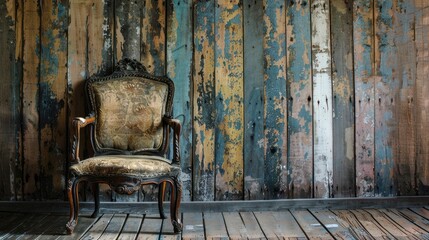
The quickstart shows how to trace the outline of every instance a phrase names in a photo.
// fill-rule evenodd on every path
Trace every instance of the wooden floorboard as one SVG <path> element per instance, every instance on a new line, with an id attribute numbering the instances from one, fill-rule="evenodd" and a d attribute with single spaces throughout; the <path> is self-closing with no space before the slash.
<path id="1" fill-rule="evenodd" d="M 96 218 L 91 218 L 86 214 L 80 215 L 78 224 L 73 235 L 66 235 L 65 224 L 68 220 L 68 216 L 61 214 L 47 214 L 33 213 L 29 214 L 0 212 L 0 240 L 9 239 L 35 239 L 46 240 L 97 239 L 101 240 L 116 239 L 126 240 L 145 239 L 177 240 L 182 239 L 268 239 L 425 239 L 429 239 L 429 210 L 423 206 L 416 208 L 392 208 L 340 210 L 332 209 L 300 209 L 276 211 L 234 212 L 186 212 L 182 214 L 183 233 L 175 234 L 170 219 L 161 219 L 158 214 L 102 214 Z"/>

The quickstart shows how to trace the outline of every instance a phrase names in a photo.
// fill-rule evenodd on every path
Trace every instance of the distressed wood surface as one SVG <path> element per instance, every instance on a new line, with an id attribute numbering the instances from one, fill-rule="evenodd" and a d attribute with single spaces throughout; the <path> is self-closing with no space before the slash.
<path id="1" fill-rule="evenodd" d="M 417 59 L 415 41 L 415 19 L 414 15 L 415 9 L 411 1 L 404 2 L 398 1 L 398 5 L 395 12 L 395 41 L 397 48 L 397 56 L 398 60 L 397 69 L 394 74 L 398 82 L 400 89 L 396 109 L 398 125 L 397 135 L 398 141 L 397 149 L 398 153 L 395 163 L 395 180 L 397 183 L 397 195 L 416 195 L 417 191 L 416 173 L 417 169 L 416 160 L 416 133 L 415 129 L 416 117 L 416 111 L 415 107 L 416 93 L 415 89 L 417 69 Z"/>
<path id="2" fill-rule="evenodd" d="M 243 3 L 243 18 L 244 24 L 243 28 L 244 60 L 244 117 L 244 166 L 244 199 L 249 200 L 264 199 L 264 194 L 265 174 L 264 167 L 265 154 L 264 119 L 264 73 L 263 28 L 261 22 L 264 14 L 262 1 L 245 0 Z"/>
<path id="3" fill-rule="evenodd" d="M 141 30 L 142 12 L 144 7 L 143 2 L 131 1 L 114 1 L 115 5 L 114 9 L 115 13 L 114 12 L 115 37 L 114 41 L 115 45 L 115 63 L 124 58 L 138 59 L 139 61 L 141 57 L 141 36 L 142 32 Z"/>
<path id="4" fill-rule="evenodd" d="M 69 16 L 70 20 L 68 28 L 68 59 L 67 63 L 68 69 L 68 99 L 69 118 L 86 116 L 85 107 L 85 97 L 84 88 L 85 80 L 91 76 L 97 74 L 103 75 L 111 72 L 113 64 L 112 37 L 113 32 L 112 21 L 112 2 L 109 0 L 105 2 L 95 0 L 91 1 L 80 1 L 76 0 L 70 2 Z M 92 151 L 89 142 L 84 140 L 89 138 L 88 130 L 84 132 L 87 133 L 81 135 L 81 143 L 83 147 L 82 156 L 87 157 L 91 155 Z M 108 201 L 112 200 L 112 195 L 111 190 L 103 183 L 100 187 L 100 195 L 101 201 Z M 92 194 L 86 186 L 82 193 L 85 200 L 92 200 Z M 72 130 L 71 122 L 69 119 L 69 129 Z"/>
<path id="5" fill-rule="evenodd" d="M 0 5 L 0 44 L 3 54 L 1 60 L 5 75 L 0 96 L 1 123 L 3 127 L 0 132 L 1 154 L 5 156 L 0 162 L 1 199 L 63 199 L 63 187 L 67 177 L 65 170 L 72 129 L 68 118 L 85 115 L 83 87 L 86 79 L 93 74 L 108 74 L 119 59 L 127 57 L 139 59 L 153 74 L 170 76 L 176 84 L 173 115 L 184 123 L 181 140 L 183 200 L 214 200 L 373 196 L 421 195 L 429 193 L 428 126 L 428 59 L 429 5 L 426 1 L 374 0 L 350 1 L 341 0 L 287 1 L 234 1 L 218 0 L 121 2 L 109 0 L 35 1 L 20 1 L 1 0 Z M 101 194 L 104 201 L 134 201 L 155 200 L 157 188 L 150 187 L 130 198 L 116 195 L 103 184 Z M 80 196 L 82 200 L 92 200 L 92 193 L 87 186 Z M 85 141 L 82 156 L 91 156 L 90 144 Z"/>
<path id="6" fill-rule="evenodd" d="M 2 49 L 2 53 L 0 56 L 0 70 L 3 74 L 2 85 L 3 86 L 0 90 L 0 119 L 0 125 L 2 126 L 0 130 L 0 156 L 2 156 L 0 163 L 0 200 L 9 200 L 15 197 L 16 192 L 15 185 L 16 178 L 15 167 L 17 159 L 16 147 L 17 143 L 19 117 L 18 113 L 19 97 L 19 82 L 15 81 L 15 69 L 16 54 L 15 56 L 16 40 L 15 25 L 16 23 L 15 2 L 10 0 L 2 0 L 0 3 L 0 49 Z"/>
<path id="7" fill-rule="evenodd" d="M 284 198 L 287 194 L 287 104 L 286 81 L 286 22 L 285 11 L 286 7 L 284 1 L 270 0 L 264 0 L 264 7 L 265 11 L 264 18 L 264 40 L 263 44 L 264 48 L 265 63 L 264 70 L 264 99 L 265 97 L 264 106 L 265 146 L 265 190 L 267 198 Z"/>
<path id="8" fill-rule="evenodd" d="M 363 1 L 354 1 L 353 9 L 354 13 L 353 18 L 354 54 L 355 104 L 355 147 L 356 165 L 355 169 L 356 175 L 356 195 L 360 197 L 367 197 L 374 196 L 374 180 L 375 182 L 374 172 L 374 97 L 373 59 L 374 59 L 373 48 L 374 37 L 373 30 L 373 0 L 365 0 Z"/>
<path id="9" fill-rule="evenodd" d="M 145 0 L 143 4 L 143 17 L 141 31 L 142 31 L 141 36 L 141 60 L 143 64 L 147 69 L 151 73 L 157 75 L 165 75 L 166 71 L 165 55 L 166 47 L 166 14 L 165 0 Z"/>
<path id="10" fill-rule="evenodd" d="M 215 12 L 215 98 L 216 111 L 215 154 L 216 173 L 215 178 L 215 200 L 239 200 L 243 198 L 243 151 L 244 137 L 243 131 L 244 127 L 243 90 L 244 85 L 243 72 L 243 20 L 241 8 L 239 4 L 239 0 L 217 0 Z"/>
<path id="11" fill-rule="evenodd" d="M 140 60 L 141 54 L 140 48 L 141 46 L 141 23 L 143 4 L 142 2 L 130 1 L 111 1 L 115 4 L 114 11 L 114 41 L 115 47 L 113 45 L 114 61 L 117 62 L 125 58 L 136 59 Z M 134 193 L 130 196 L 117 194 L 112 191 L 112 197 L 117 201 L 137 201 L 143 198 L 142 192 L 141 191 Z M 109 43 L 107 44 L 111 45 L 114 43 Z"/>
<path id="12" fill-rule="evenodd" d="M 288 152 L 287 156 L 288 160 L 288 198 L 311 198 L 313 193 L 313 119 L 312 88 L 311 65 L 311 31 L 310 4 L 306 1 L 291 1 L 287 8 L 286 24 L 287 36 L 287 77 L 288 81 L 287 88 L 289 96 L 288 107 Z"/>
<path id="13" fill-rule="evenodd" d="M 312 56 L 313 78 L 313 106 L 314 122 L 313 120 L 314 132 L 313 134 L 314 142 L 313 146 L 314 150 L 314 197 L 321 198 L 332 197 L 333 175 L 333 122 L 332 118 L 333 114 L 332 95 L 331 57 L 330 28 L 329 1 L 323 0 L 316 0 L 311 2 L 312 26 Z"/>
<path id="14" fill-rule="evenodd" d="M 41 157 L 40 185 L 41 189 L 41 197 L 47 199 L 61 198 L 65 187 L 64 162 L 58 159 L 67 159 L 68 154 L 67 139 L 67 130 L 68 124 L 66 107 L 67 99 L 67 33 L 63 30 L 67 28 L 68 20 L 68 1 L 46 1 L 42 7 L 44 10 L 41 17 L 41 36 L 40 77 L 38 102 Z"/>
<path id="15" fill-rule="evenodd" d="M 178 118 L 182 124 L 181 139 L 180 137 L 181 150 L 180 154 L 182 171 L 181 176 L 183 187 L 182 195 L 185 202 L 191 200 L 192 186 L 192 131 L 192 102 L 191 104 L 192 94 L 191 90 L 192 82 L 192 54 L 193 50 L 192 39 L 192 2 L 183 0 L 177 1 L 169 0 L 167 8 L 167 75 L 175 82 L 175 94 L 173 102 L 173 117 Z"/>
<path id="16" fill-rule="evenodd" d="M 355 127 L 353 66 L 353 1 L 337 0 L 331 1 L 331 10 L 330 14 L 331 18 L 332 62 L 333 107 L 333 197 L 355 197 L 355 172 L 354 137 Z"/>
<path id="17" fill-rule="evenodd" d="M 397 142 L 397 118 L 395 108 L 398 100 L 399 82 L 394 76 L 397 66 L 397 48 L 394 41 L 394 30 L 393 26 L 394 18 L 394 12 L 396 8 L 396 4 L 393 0 L 379 1 L 375 0 L 375 30 L 376 34 L 375 39 L 375 75 L 380 76 L 375 83 L 375 176 L 375 195 L 388 196 L 396 195 L 396 187 L 394 181 L 394 168 L 398 153 Z"/>
<path id="18" fill-rule="evenodd" d="M 415 90 L 416 88 L 416 126 L 415 124 L 416 132 L 416 160 L 417 172 L 416 172 L 418 192 L 418 195 L 429 194 L 429 148 L 426 147 L 429 145 L 429 134 L 424 130 L 429 128 L 429 102 L 429 97 L 427 93 L 429 92 L 429 83 L 428 79 L 429 73 L 429 48 L 427 45 L 427 40 L 429 37 L 429 7 L 428 9 L 429 4 L 425 1 L 420 0 L 419 8 L 416 14 L 416 37 L 417 59 L 417 72 Z"/>
<path id="19" fill-rule="evenodd" d="M 23 71 L 22 98 L 22 151 L 23 173 L 23 190 L 24 198 L 33 199 L 41 199 L 40 188 L 40 145 L 39 119 L 38 108 L 38 88 L 40 72 L 39 73 L 40 63 L 40 47 L 39 43 L 40 35 L 40 7 L 39 2 L 35 0 L 24 1 L 23 10 Z"/>
<path id="20" fill-rule="evenodd" d="M 214 60 L 214 22 L 215 6 L 213 1 L 197 2 L 194 6 L 194 60 L 193 83 L 193 172 L 194 179 L 193 192 L 193 200 L 214 200 L 215 194 L 215 126 L 215 121 L 216 117 L 215 108 L 215 83 Z"/>

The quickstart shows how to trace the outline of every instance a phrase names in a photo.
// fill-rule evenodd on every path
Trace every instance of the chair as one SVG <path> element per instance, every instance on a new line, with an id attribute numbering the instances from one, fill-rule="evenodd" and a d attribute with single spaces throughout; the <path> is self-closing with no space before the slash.
<path id="1" fill-rule="evenodd" d="M 92 218 L 98 215 L 100 203 L 99 198 L 99 183 L 106 183 L 118 194 L 131 194 L 139 190 L 142 185 L 149 184 L 155 184 L 159 186 L 158 205 L 161 218 L 166 218 L 163 209 L 163 204 L 167 183 L 171 186 L 170 207 L 171 221 L 176 233 L 181 232 L 182 225 L 178 216 L 182 191 L 180 179 L 180 172 L 179 137 L 181 129 L 180 121 L 171 118 L 172 103 L 174 91 L 174 84 L 169 78 L 150 75 L 143 66 L 135 60 L 125 59 L 118 63 L 113 74 L 105 77 L 92 77 L 86 83 L 86 91 L 90 115 L 84 118 L 77 118 L 73 119 L 74 135 L 72 150 L 72 159 L 73 163 L 69 169 L 69 176 L 67 193 L 70 205 L 70 217 L 66 227 L 68 234 L 72 233 L 78 221 L 79 204 L 78 189 L 81 182 L 86 181 L 92 186 L 95 200 L 95 209 Z M 79 157 L 79 145 L 81 129 L 90 125 L 90 140 L 95 155 L 82 161 Z M 169 137 L 171 128 L 173 132 L 173 157 L 171 161 L 165 158 L 169 144 Z"/>

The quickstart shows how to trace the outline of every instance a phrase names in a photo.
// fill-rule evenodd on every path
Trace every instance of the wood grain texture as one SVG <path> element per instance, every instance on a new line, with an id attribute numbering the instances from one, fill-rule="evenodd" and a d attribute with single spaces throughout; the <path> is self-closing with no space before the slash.
<path id="1" fill-rule="evenodd" d="M 332 69 L 333 101 L 333 197 L 355 197 L 355 178 L 354 131 L 355 121 L 354 100 L 353 55 L 353 1 L 333 0 L 331 3 L 331 10 L 330 14 L 331 18 Z"/>
<path id="2" fill-rule="evenodd" d="M 309 211 L 305 210 L 293 210 L 291 212 L 297 222 L 302 230 L 303 231 L 305 232 L 307 238 L 312 239 L 318 238 L 321 239 L 335 239 L 330 234 L 322 225 Z"/>
<path id="3" fill-rule="evenodd" d="M 141 56 L 140 46 L 141 48 L 141 26 L 143 2 L 129 1 L 112 1 L 115 5 L 114 10 L 114 34 L 113 32 L 114 39 L 112 39 L 115 46 L 113 46 L 114 60 L 116 63 L 122 59 L 127 58 L 140 60 Z M 143 198 L 141 190 L 138 192 L 134 193 L 130 196 L 117 194 L 113 191 L 111 196 L 117 201 L 125 202 L 126 201 L 137 201 Z"/>
<path id="4" fill-rule="evenodd" d="M 68 125 L 66 104 L 67 100 L 67 32 L 66 32 L 68 21 L 68 1 L 46 1 L 42 6 L 43 9 L 41 19 L 41 38 L 40 75 L 38 103 L 39 117 L 39 124 L 41 155 L 41 168 L 40 175 L 41 197 L 47 199 L 58 199 L 62 198 L 65 185 L 64 170 L 64 162 L 58 159 L 67 159 L 68 154 L 67 139 L 67 129 Z"/>
<path id="5" fill-rule="evenodd" d="M 244 85 L 243 72 L 243 21 L 241 5 L 238 4 L 240 0 L 216 0 L 217 6 L 215 10 L 215 76 L 216 112 L 215 153 L 216 174 L 215 197 L 216 200 L 238 200 L 243 199 L 243 184 L 244 180 L 243 163 L 244 127 L 243 90 Z"/>
<path id="6" fill-rule="evenodd" d="M 286 24 L 287 36 L 287 76 L 288 82 L 287 86 L 288 100 L 288 157 L 288 180 L 289 198 L 311 198 L 313 193 L 313 107 L 312 100 L 311 50 L 311 31 L 310 4 L 306 1 L 291 1 L 287 8 Z"/>
<path id="7" fill-rule="evenodd" d="M 173 102 L 173 117 L 180 119 L 182 124 L 181 139 L 180 137 L 181 150 L 180 154 L 181 158 L 181 165 L 182 171 L 181 176 L 183 189 L 182 194 L 184 201 L 191 201 L 192 191 L 192 131 L 193 127 L 192 122 L 192 67 L 193 46 L 192 41 L 192 2 L 183 0 L 177 1 L 168 0 L 167 9 L 167 75 L 172 79 L 175 84 L 175 94 Z"/>
<path id="8" fill-rule="evenodd" d="M 15 50 L 16 46 L 16 35 L 15 31 L 16 27 L 16 12 L 15 2 L 10 0 L 1 0 L 0 4 L 0 48 L 3 52 L 0 56 L 0 70 L 3 74 L 2 83 L 2 87 L 0 90 L 0 120 L 1 129 L 0 130 L 0 156 L 2 156 L 0 163 L 0 200 L 10 200 L 15 197 L 16 192 L 15 185 L 16 178 L 15 167 L 17 161 L 17 157 L 19 125 L 19 107 L 19 82 L 16 78 L 16 68 L 15 64 L 16 60 Z"/>
<path id="9" fill-rule="evenodd" d="M 415 128 L 417 145 L 416 150 L 417 179 L 418 195 L 429 194 L 429 148 L 426 147 L 429 145 L 429 134 L 424 130 L 429 128 L 429 110 L 429 97 L 427 93 L 429 90 L 428 74 L 429 76 L 429 49 L 427 45 L 427 40 L 429 36 L 429 8 L 421 6 L 416 14 L 416 37 L 417 59 L 417 72 L 415 90 L 416 88 L 416 121 Z M 428 4 L 424 1 L 420 1 L 422 6 L 424 3 Z"/>
<path id="10" fill-rule="evenodd" d="M 115 26 L 114 33 L 115 39 L 115 63 L 124 58 L 128 58 L 140 60 L 141 56 L 141 33 L 142 35 L 141 26 L 143 6 L 143 2 L 131 1 L 114 1 L 115 7 L 114 6 Z"/>
<path id="11" fill-rule="evenodd" d="M 194 54 L 193 91 L 193 176 L 194 180 L 193 191 L 193 200 L 214 200 L 215 194 L 215 126 L 216 115 L 215 110 L 215 87 L 214 46 L 215 42 L 214 35 L 214 22 L 215 6 L 213 1 L 204 2 L 200 1 L 194 4 Z"/>
<path id="12" fill-rule="evenodd" d="M 329 1 L 321 0 L 316 0 L 311 2 L 312 26 L 312 56 L 313 78 L 313 124 L 314 130 L 313 134 L 314 142 L 314 197 L 323 198 L 332 197 L 333 175 L 333 120 L 332 89 L 331 54 Z"/>
<path id="13" fill-rule="evenodd" d="M 374 123 L 375 119 L 374 112 L 374 78 L 372 77 L 373 71 L 373 61 L 374 57 L 373 50 L 373 0 L 366 0 L 364 1 L 354 1 L 353 10 L 354 62 L 355 96 L 355 118 L 356 128 L 355 132 L 356 180 L 356 195 L 360 197 L 367 197 L 374 196 Z"/>
<path id="14" fill-rule="evenodd" d="M 395 180 L 397 183 L 397 195 L 416 195 L 417 191 L 417 181 L 416 173 L 417 169 L 416 160 L 416 112 L 415 105 L 416 93 L 415 89 L 417 70 L 417 62 L 415 36 L 415 8 L 412 1 L 403 2 L 399 1 L 394 13 L 396 22 L 394 23 L 395 35 L 395 44 L 397 48 L 397 56 L 398 60 L 397 69 L 394 73 L 394 78 L 396 78 L 400 89 L 398 95 L 398 99 L 396 108 L 396 116 L 398 124 L 397 129 L 397 133 L 398 143 L 397 141 L 398 154 L 395 160 Z"/>
<path id="15" fill-rule="evenodd" d="M 141 59 L 143 64 L 147 69 L 151 73 L 157 75 L 165 75 L 166 71 L 165 57 L 166 45 L 166 4 L 165 0 L 145 0 L 143 4 L 143 17 L 141 25 L 142 26 L 141 31 L 142 31 L 141 35 L 142 39 L 141 46 Z"/>
<path id="16" fill-rule="evenodd" d="M 68 35 L 68 58 L 67 62 L 68 70 L 67 74 L 68 78 L 68 100 L 67 105 L 70 117 L 81 117 L 86 115 L 85 108 L 85 97 L 84 88 L 85 80 L 91 76 L 96 74 L 104 75 L 111 72 L 113 63 L 112 33 L 113 29 L 113 18 L 112 3 L 110 0 L 105 2 L 97 1 L 70 1 Z M 90 136 L 82 133 L 81 141 L 83 148 L 81 157 L 87 157 L 92 154 L 92 150 L 88 141 L 84 141 Z M 101 185 L 100 190 L 101 201 L 105 200 L 112 201 L 112 195 L 110 189 L 105 185 Z M 83 192 L 84 197 L 88 200 L 92 199 L 92 194 L 87 186 Z M 68 129 L 73 129 L 70 120 Z"/>
<path id="17" fill-rule="evenodd" d="M 397 58 L 397 48 L 394 41 L 394 28 L 393 24 L 394 20 L 394 12 L 396 8 L 396 4 L 393 0 L 379 1 L 376 0 L 374 9 L 375 23 L 375 75 L 380 76 L 375 83 L 375 172 L 376 176 L 375 187 L 375 194 L 382 196 L 391 196 L 396 195 L 396 188 L 394 180 L 394 168 L 398 153 L 397 143 L 397 118 L 395 109 L 398 101 L 399 82 L 393 75 L 397 68 L 398 63 Z"/>
<path id="18" fill-rule="evenodd" d="M 244 120 L 245 124 L 244 129 L 244 184 L 244 199 L 249 200 L 264 199 L 264 192 L 265 177 L 264 175 L 265 145 L 263 113 L 264 113 L 264 71 L 263 28 L 260 23 L 263 19 L 264 14 L 262 1 L 245 0 L 243 3 L 243 18 L 244 24 L 243 28 L 244 60 Z"/>
<path id="19" fill-rule="evenodd" d="M 23 10 L 23 40 L 24 44 L 23 57 L 23 69 L 22 100 L 22 147 L 23 175 L 24 179 L 23 188 L 23 193 L 25 198 L 34 199 L 41 199 L 40 186 L 40 147 L 39 116 L 38 107 L 38 88 L 40 72 L 40 36 L 40 7 L 39 2 L 35 0 L 30 1 L 24 1 Z"/>
<path id="20" fill-rule="evenodd" d="M 287 184 L 287 108 L 286 77 L 286 16 L 285 11 L 286 7 L 284 1 L 270 0 L 264 1 L 264 40 L 263 44 L 264 48 L 264 86 L 265 84 L 264 93 L 264 115 L 265 137 L 265 188 L 267 198 L 284 198 L 288 193 Z"/>

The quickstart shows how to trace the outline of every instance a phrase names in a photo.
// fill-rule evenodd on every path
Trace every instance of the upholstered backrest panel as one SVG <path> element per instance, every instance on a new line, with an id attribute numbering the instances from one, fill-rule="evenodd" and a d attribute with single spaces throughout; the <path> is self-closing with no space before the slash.
<path id="1" fill-rule="evenodd" d="M 129 151 L 135 151 L 151 149 L 157 149 L 162 145 L 163 139 L 163 133 L 162 118 L 165 113 L 168 94 L 168 86 L 167 84 L 140 77 L 123 77 L 123 78 L 107 80 L 99 82 L 94 82 L 90 85 L 89 90 L 92 94 L 92 98 L 97 120 L 95 128 L 95 143 L 98 148 L 110 148 Z"/>

